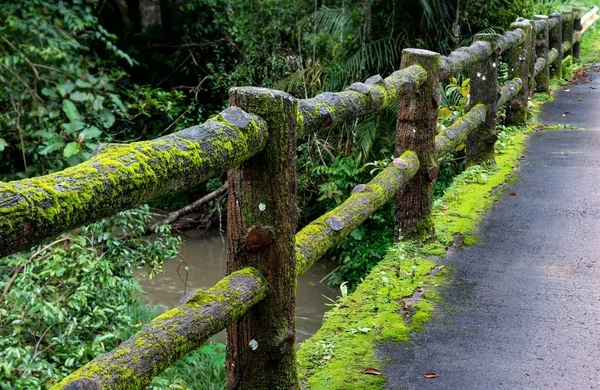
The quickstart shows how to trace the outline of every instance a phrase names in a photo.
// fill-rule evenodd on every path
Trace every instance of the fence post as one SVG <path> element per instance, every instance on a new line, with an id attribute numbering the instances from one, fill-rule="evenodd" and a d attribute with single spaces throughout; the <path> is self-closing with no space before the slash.
<path id="1" fill-rule="evenodd" d="M 500 61 L 501 50 L 499 46 L 501 35 L 495 34 L 476 34 L 473 39 L 475 41 L 484 41 L 490 44 L 491 52 L 490 57 L 472 65 L 470 70 L 471 80 L 470 99 L 469 110 L 477 104 L 482 103 L 486 106 L 486 120 L 477 130 L 470 133 L 467 138 L 467 142 L 466 155 L 468 164 L 491 163 L 495 163 L 494 158 L 494 145 L 497 139 L 495 132 L 497 115 L 497 104 L 500 92 L 500 87 L 498 81 L 498 65 Z"/>
<path id="2" fill-rule="evenodd" d="M 245 267 L 251 266 L 261 271 L 270 284 L 267 297 L 256 305 L 235 324 L 228 328 L 226 363 L 228 389 L 260 390 L 265 389 L 294 389 L 299 387 L 296 366 L 295 327 L 296 261 L 294 246 L 297 225 L 296 182 L 295 156 L 296 152 L 296 125 L 298 100 L 285 93 L 262 88 L 245 87 L 230 89 L 230 104 L 261 116 L 267 123 L 269 135 L 266 146 L 260 153 L 228 172 L 229 199 L 228 206 L 228 236 L 229 252 L 227 270 L 228 274 Z"/>
<path id="3" fill-rule="evenodd" d="M 401 69 L 414 65 L 421 65 L 427 71 L 427 80 L 419 89 L 408 95 L 400 98 L 398 111 L 395 156 L 399 157 L 404 151 L 409 150 L 415 151 L 420 163 L 420 169 L 410 182 L 398 191 L 396 195 L 395 224 L 395 239 L 414 239 L 422 242 L 432 239 L 435 233 L 432 213 L 433 193 L 433 184 L 439 170 L 435 162 L 435 148 L 434 143 L 438 112 L 441 97 L 438 87 L 438 72 L 441 57 L 439 53 L 417 49 L 404 49 L 402 52 Z"/>
<path id="4" fill-rule="evenodd" d="M 558 78 L 562 78 L 562 62 L 564 54 L 562 46 L 563 38 L 562 40 L 563 23 L 564 15 L 560 13 L 553 13 L 549 16 L 556 20 L 556 27 L 550 31 L 550 47 L 556 49 L 558 54 L 556 59 L 551 68 L 551 76 Z"/>
<path id="5" fill-rule="evenodd" d="M 574 17 L 573 24 L 573 29 L 577 37 L 576 42 L 573 42 L 572 54 L 574 59 L 580 59 L 580 45 L 582 26 L 581 22 L 582 12 L 582 8 L 573 8 L 573 13 Z"/>
<path id="6" fill-rule="evenodd" d="M 573 15 L 572 11 L 563 11 L 564 18 L 563 21 L 563 42 L 567 42 L 571 43 L 571 47 L 563 54 L 563 58 L 569 55 L 572 55 L 572 51 L 573 29 Z"/>
<path id="7" fill-rule="evenodd" d="M 549 52 L 549 30 L 548 17 L 544 15 L 536 15 L 534 17 L 535 23 L 542 23 L 543 29 L 539 34 L 541 39 L 536 39 L 536 56 L 545 59 L 546 63 L 543 69 L 538 74 L 536 78 L 536 92 L 550 92 L 550 75 Z"/>
<path id="8" fill-rule="evenodd" d="M 532 50 L 532 43 L 533 29 L 530 21 L 523 21 L 512 23 L 510 27 L 522 29 L 525 33 L 525 39 L 521 44 L 510 49 L 507 55 L 508 69 L 508 79 L 520 78 L 522 82 L 522 88 L 512 101 L 510 101 L 506 108 L 506 116 L 505 123 L 508 125 L 518 125 L 526 122 L 528 114 L 528 99 L 530 95 L 530 91 L 533 87 L 533 69 L 531 69 L 531 64 L 533 55 Z"/>

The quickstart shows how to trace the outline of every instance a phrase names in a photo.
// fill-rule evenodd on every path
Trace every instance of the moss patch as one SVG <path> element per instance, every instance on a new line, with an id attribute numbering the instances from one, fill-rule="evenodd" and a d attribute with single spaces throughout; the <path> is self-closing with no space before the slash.
<path id="1" fill-rule="evenodd" d="M 395 246 L 388 255 L 365 280 L 353 294 L 341 296 L 334 305 L 334 309 L 327 313 L 324 325 L 308 342 L 304 343 L 298 354 L 300 378 L 305 387 L 316 389 L 369 389 L 381 387 L 386 380 L 381 376 L 364 374 L 364 370 L 368 368 L 380 369 L 380 363 L 376 361 L 374 346 L 375 342 L 388 341 L 407 341 L 411 333 L 422 328 L 424 322 L 428 320 L 432 306 L 425 299 L 413 304 L 411 298 L 414 292 L 421 287 L 441 283 L 445 276 L 445 272 L 440 272 L 430 278 L 430 271 L 437 265 L 433 262 L 416 256 L 405 247 Z"/>

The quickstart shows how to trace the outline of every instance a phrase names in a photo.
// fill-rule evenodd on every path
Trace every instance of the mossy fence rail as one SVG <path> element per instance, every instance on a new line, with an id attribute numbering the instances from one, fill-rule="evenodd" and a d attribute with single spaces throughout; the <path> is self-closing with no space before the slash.
<path id="1" fill-rule="evenodd" d="M 568 55 L 578 59 L 581 32 L 597 19 L 597 7 L 582 17 L 581 9 L 516 21 L 505 35 L 479 34 L 473 38 L 474 43 L 445 56 L 425 50 L 404 49 L 400 69 L 386 78 L 374 76 L 339 93 L 324 93 L 310 99 L 297 99 L 280 91 L 252 87 L 234 88 L 230 91 L 230 107 L 203 124 L 152 141 L 104 145 L 86 162 L 52 175 L 0 184 L 0 257 L 22 250 L 66 231 L 135 206 L 162 195 L 183 190 L 228 170 L 228 275 L 208 291 L 197 291 L 184 303 L 158 317 L 114 350 L 98 357 L 52 387 L 58 389 L 144 389 L 153 377 L 227 326 L 227 381 L 229 389 L 298 389 L 295 350 L 295 293 L 297 280 L 334 244 L 348 235 L 378 208 L 395 197 L 397 238 L 426 240 L 434 235 L 432 212 L 433 183 L 438 171 L 435 161 L 466 143 L 468 163 L 493 163 L 497 111 L 505 107 L 504 124 L 523 124 L 527 117 L 529 97 L 536 91 L 549 91 L 550 76 L 561 76 L 563 61 Z M 345 202 L 297 232 L 295 153 L 297 137 L 308 131 L 357 121 L 366 114 L 375 112 L 398 100 L 396 159 L 369 183 L 358 185 Z M 471 96 L 467 114 L 436 136 L 436 127 L 440 97 L 437 83 L 465 71 L 471 72 Z M 498 83 L 498 70 L 501 59 L 508 64 L 508 81 L 501 87 Z"/>

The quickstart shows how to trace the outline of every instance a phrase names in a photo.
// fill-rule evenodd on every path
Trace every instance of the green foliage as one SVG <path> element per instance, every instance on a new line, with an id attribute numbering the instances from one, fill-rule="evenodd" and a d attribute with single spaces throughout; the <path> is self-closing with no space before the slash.
<path id="1" fill-rule="evenodd" d="M 535 14 L 549 15 L 550 13 L 557 12 L 561 12 L 565 10 L 570 10 L 573 8 L 580 7 L 584 9 L 584 13 L 586 12 L 586 8 L 591 8 L 598 4 L 593 0 L 539 0 L 534 2 Z"/>
<path id="2" fill-rule="evenodd" d="M 146 240 L 141 237 L 150 216 L 146 205 L 84 227 L 79 231 L 63 235 L 50 245 L 3 259 L 0 263 L 0 291 L 8 291 L 0 297 L 0 388 L 21 389 L 46 388 L 50 381 L 59 379 L 90 360 L 98 354 L 111 350 L 123 339 L 123 329 L 130 329 L 140 325 L 134 315 L 142 305 L 134 295 L 141 288 L 132 275 L 137 268 L 146 267 L 150 277 L 159 270 L 164 261 L 177 255 L 181 241 L 178 237 L 170 236 L 170 226 L 161 227 L 154 239 Z"/>
<path id="3" fill-rule="evenodd" d="M 519 17 L 529 18 L 533 15 L 535 2 L 531 0 L 468 0 L 461 12 L 462 24 L 466 26 L 465 32 L 469 35 L 476 33 L 489 28 L 501 29 L 506 29 Z"/>
<path id="4" fill-rule="evenodd" d="M 3 129 L 3 147 L 0 153 L 0 175 L 12 171 L 22 171 L 17 177 L 55 171 L 85 160 L 101 139 L 105 139 L 114 126 L 117 119 L 126 117 L 128 111 L 114 85 L 124 75 L 122 71 L 102 68 L 100 61 L 90 51 L 91 44 L 109 53 L 115 58 L 121 58 L 133 63 L 129 57 L 113 45 L 114 37 L 101 27 L 92 13 L 92 1 L 57 2 L 35 0 L 26 2 L 14 1 L 3 2 L 0 6 L 0 17 L 3 21 L 0 30 L 0 125 Z"/>
<path id="5" fill-rule="evenodd" d="M 467 107 L 470 101 L 470 79 L 461 74 L 457 77 L 452 77 L 449 83 L 445 85 L 440 82 L 438 86 L 441 97 L 441 104 L 438 110 L 438 132 L 442 131 L 453 123 L 458 119 L 465 115 Z M 446 156 L 440 161 L 438 161 L 439 170 L 439 174 L 434 184 L 434 198 L 438 198 L 442 196 L 447 188 L 452 184 L 454 177 L 464 170 L 465 166 L 465 144 L 458 147 L 457 151 Z"/>
<path id="6" fill-rule="evenodd" d="M 100 26 L 94 12 L 95 1 L 74 0 L 62 2 L 39 0 L 23 2 L 14 0 L 0 3 L 0 17 L 4 22 L 0 27 L 0 126 L 3 130 L 0 142 L 0 178 L 12 179 L 54 172 L 86 160 L 99 143 L 113 140 L 152 137 L 164 130 L 183 113 L 198 107 L 181 105 L 184 94 L 180 91 L 169 92 L 154 88 L 132 85 L 126 92 L 121 88 L 126 85 L 127 75 L 117 63 L 121 60 L 132 66 L 133 60 L 114 45 L 116 37 Z"/>
<path id="7" fill-rule="evenodd" d="M 440 82 L 438 87 L 440 91 L 441 99 L 441 104 L 439 107 L 439 111 L 440 125 L 437 131 L 441 131 L 447 125 L 452 123 L 457 119 L 461 117 L 465 114 L 465 110 L 469 103 L 470 93 L 470 79 L 460 75 L 458 78 L 454 77 L 451 78 L 449 83 L 445 86 Z"/>

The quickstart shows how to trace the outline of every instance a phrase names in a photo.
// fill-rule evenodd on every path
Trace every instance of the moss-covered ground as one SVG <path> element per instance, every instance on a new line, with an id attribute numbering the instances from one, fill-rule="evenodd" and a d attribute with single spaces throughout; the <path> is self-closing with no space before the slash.
<path id="1" fill-rule="evenodd" d="M 378 344 L 384 342 L 400 342 L 408 340 L 412 333 L 422 329 L 439 299 L 436 290 L 440 285 L 451 282 L 451 273 L 448 269 L 436 264 L 436 256 L 444 256 L 450 245 L 473 245 L 477 243 L 476 228 L 481 219 L 482 214 L 497 202 L 502 191 L 502 185 L 513 178 L 524 150 L 527 134 L 542 127 L 532 119 L 526 128 L 505 128 L 499 132 L 499 139 L 496 145 L 496 166 L 472 166 L 456 178 L 443 197 L 435 202 L 434 209 L 436 240 L 422 248 L 411 242 L 399 243 L 390 248 L 384 260 L 376 266 L 360 285 L 354 293 L 348 295 L 342 287 L 342 295 L 325 316 L 323 327 L 310 339 L 301 346 L 298 355 L 301 383 L 304 388 L 315 389 L 376 389 L 385 387 L 385 378 L 380 373 L 383 362 L 375 354 Z M 600 27 L 592 26 L 582 40 L 580 64 L 600 59 Z M 553 79 L 551 83 L 552 91 L 564 84 L 579 64 L 565 66 L 562 80 Z M 533 113 L 543 103 L 552 100 L 552 94 L 536 93 L 533 99 Z"/>
<path id="2" fill-rule="evenodd" d="M 413 332 L 421 330 L 437 300 L 436 288 L 449 280 L 448 270 L 436 264 L 435 257 L 445 255 L 446 249 L 456 241 L 467 245 L 477 243 L 473 232 L 481 218 L 481 214 L 497 200 L 499 186 L 511 178 L 518 165 L 518 159 L 523 150 L 526 136 L 520 131 L 504 130 L 497 147 L 496 165 L 491 167 L 473 166 L 456 178 L 453 184 L 434 205 L 434 214 L 437 240 L 422 247 L 410 242 L 399 243 L 389 249 L 387 256 L 365 279 L 353 294 L 343 294 L 325 316 L 324 325 L 312 338 L 303 344 L 298 353 L 300 375 L 303 387 L 314 389 L 374 389 L 382 387 L 385 382 L 384 376 L 365 373 L 366 369 L 380 370 L 382 362 L 375 357 L 375 350 L 378 343 L 386 341 L 407 341 Z"/>

